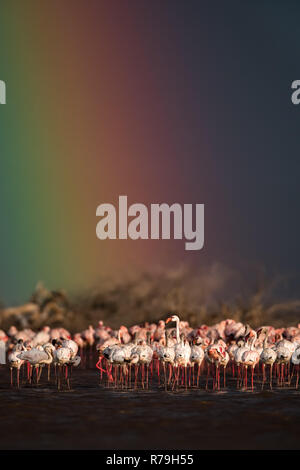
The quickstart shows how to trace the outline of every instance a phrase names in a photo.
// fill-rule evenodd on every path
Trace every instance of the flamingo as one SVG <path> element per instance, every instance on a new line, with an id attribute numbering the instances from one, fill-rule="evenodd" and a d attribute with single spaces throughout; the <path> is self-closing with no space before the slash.
<path id="1" fill-rule="evenodd" d="M 220 376 L 223 366 L 225 387 L 226 369 L 231 360 L 233 377 L 235 365 L 239 366 L 237 386 L 243 383 L 247 388 L 247 369 L 252 368 L 251 384 L 253 389 L 254 366 L 260 362 L 262 366 L 262 389 L 266 379 L 266 365 L 270 367 L 270 387 L 272 388 L 272 371 L 275 363 L 278 377 L 278 384 L 282 385 L 286 372 L 289 378 L 287 384 L 291 385 L 292 378 L 297 370 L 296 387 L 298 387 L 300 358 L 300 325 L 276 329 L 270 326 L 263 326 L 255 331 L 248 326 L 229 319 L 221 321 L 212 326 L 202 325 L 192 328 L 187 321 L 183 321 L 175 314 L 165 320 L 160 320 L 156 323 L 146 322 L 142 325 L 135 325 L 129 328 L 123 325 L 116 331 L 99 321 L 96 329 L 91 325 L 83 332 L 72 335 L 63 328 L 51 328 L 47 326 L 38 331 L 26 328 L 19 331 L 13 326 L 7 332 L 0 330 L 0 344 L 2 344 L 2 359 L 0 353 L 0 363 L 7 359 L 11 374 L 11 383 L 13 383 L 13 370 L 16 370 L 18 387 L 20 382 L 19 373 L 22 365 L 26 360 L 30 371 L 30 383 L 33 368 L 37 369 L 37 384 L 41 376 L 44 364 L 48 364 L 48 376 L 49 382 L 51 368 L 58 366 L 60 375 L 65 371 L 67 377 L 72 374 L 72 368 L 84 363 L 85 348 L 89 348 L 91 354 L 96 339 L 99 359 L 96 365 L 101 371 L 107 373 L 108 383 L 114 380 L 115 386 L 131 384 L 131 367 L 135 367 L 135 386 L 140 375 L 142 387 L 149 386 L 149 368 L 152 376 L 157 372 L 158 384 L 160 386 L 160 366 L 164 371 L 164 384 L 166 389 L 172 381 L 172 389 L 179 385 L 179 376 L 181 375 L 180 385 L 195 386 L 195 364 L 197 364 L 198 375 L 196 383 L 199 387 L 199 376 L 204 358 L 207 365 L 207 382 L 211 368 L 215 369 L 213 376 L 213 388 L 220 388 Z M 166 330 L 168 322 L 175 322 L 175 327 Z M 289 373 L 292 364 L 292 377 Z M 47 357 L 47 350 L 52 357 Z M 105 365 L 101 367 L 102 359 Z"/>
<path id="2" fill-rule="evenodd" d="M 8 363 L 10 368 L 11 382 L 11 386 L 13 386 L 13 381 L 12 372 L 14 367 L 17 371 L 17 386 L 19 389 L 20 385 L 19 375 L 20 373 L 20 369 L 24 361 L 18 357 L 21 351 L 25 350 L 24 344 L 22 339 L 19 339 L 17 343 L 13 349 L 13 350 L 8 356 Z"/>
<path id="3" fill-rule="evenodd" d="M 166 324 L 170 322 L 171 321 L 176 323 L 176 342 L 179 343 L 180 341 L 180 331 L 179 326 L 180 320 L 178 316 L 176 315 L 172 315 L 171 317 L 167 318 L 166 323 Z"/>
<path id="4" fill-rule="evenodd" d="M 72 351 L 70 348 L 61 346 L 59 345 L 57 349 L 55 351 L 55 361 L 59 368 L 58 372 L 58 376 L 57 385 L 59 391 L 61 387 L 61 380 L 62 370 L 65 366 L 65 380 L 66 378 L 68 388 L 70 389 L 70 386 L 68 374 L 68 365 L 72 359 Z"/>
<path id="5" fill-rule="evenodd" d="M 170 384 L 169 383 L 171 379 L 174 364 L 175 360 L 175 351 L 174 344 L 170 344 L 170 333 L 169 331 L 165 331 L 165 346 L 162 347 L 159 352 L 159 360 L 162 362 L 163 366 L 164 373 L 165 389 L 167 388 L 167 383 Z M 168 382 L 167 382 L 166 375 L 166 364 L 169 365 L 169 375 Z"/>
<path id="6" fill-rule="evenodd" d="M 276 363 L 277 364 L 279 369 L 278 376 L 278 384 L 283 384 L 284 376 L 284 366 L 288 364 L 289 364 L 293 351 L 291 347 L 288 343 L 292 344 L 293 348 L 294 347 L 293 343 L 290 343 L 290 342 L 286 340 L 281 340 L 283 341 L 279 341 L 276 345 L 276 352 L 277 356 Z"/>
<path id="7" fill-rule="evenodd" d="M 150 345 L 150 340 L 151 332 L 147 332 L 147 342 L 143 341 L 132 349 L 132 355 L 137 355 L 139 356 L 139 360 L 138 362 L 141 366 L 142 382 L 142 386 L 144 389 L 144 383 L 145 373 L 144 369 L 146 365 L 146 385 L 148 388 L 148 382 L 149 366 L 152 360 L 153 356 L 153 351 Z"/>
<path id="8" fill-rule="evenodd" d="M 207 347 L 205 351 L 205 358 L 208 365 L 207 379 L 206 384 L 207 389 L 208 381 L 209 365 L 211 364 L 215 366 L 215 377 L 213 381 L 213 388 L 220 388 L 220 378 L 219 369 L 222 364 L 224 367 L 224 384 L 225 382 L 225 369 L 229 360 L 229 356 L 226 352 L 222 345 L 221 345 L 216 341 Z"/>
<path id="9" fill-rule="evenodd" d="M 182 367 L 184 377 L 185 387 L 187 387 L 187 366 L 190 365 L 191 348 L 183 333 L 180 336 L 180 342 L 177 342 L 174 347 L 175 351 L 175 365 L 177 369 L 177 373 L 174 381 L 173 388 L 177 382 L 178 385 L 180 371 Z"/>
<path id="10" fill-rule="evenodd" d="M 251 367 L 251 386 L 253 391 L 253 383 L 254 369 L 256 365 L 257 365 L 259 361 L 260 355 L 259 351 L 255 350 L 254 348 L 254 344 L 257 338 L 257 334 L 255 330 L 250 330 L 250 331 L 246 337 L 246 341 L 249 337 L 251 342 L 250 347 L 250 349 L 245 351 L 242 355 L 241 361 L 245 369 L 245 387 L 247 390 L 247 371 L 248 367 Z"/>
<path id="11" fill-rule="evenodd" d="M 300 347 L 296 349 L 292 355 L 291 360 L 292 365 L 293 363 L 293 367 L 295 367 L 297 371 L 296 384 L 296 388 L 298 388 L 299 374 L 300 356 Z"/>
<path id="12" fill-rule="evenodd" d="M 263 350 L 260 355 L 260 359 L 262 363 L 263 372 L 262 389 L 265 381 L 265 366 L 268 365 L 270 366 L 270 388 L 272 388 L 272 373 L 273 365 L 276 360 L 277 356 L 276 352 L 272 348 L 268 347 L 268 336 L 269 332 L 268 328 L 262 328 L 262 333 L 265 333 L 265 336 L 263 346 Z"/>
<path id="13" fill-rule="evenodd" d="M 197 388 L 199 385 L 200 370 L 204 357 L 204 352 L 201 346 L 202 345 L 197 344 L 197 340 L 195 339 L 193 344 L 191 348 L 190 363 L 191 363 L 193 378 L 193 386 L 194 384 L 194 367 L 196 363 L 197 365 Z"/>
<path id="14" fill-rule="evenodd" d="M 42 345 L 49 342 L 51 338 L 50 337 L 50 328 L 49 326 L 45 326 L 44 328 L 33 337 L 32 342 L 33 347 L 35 347 L 39 345 Z"/>
<path id="15" fill-rule="evenodd" d="M 237 366 L 237 386 L 239 386 L 239 382 L 241 377 L 240 371 L 241 373 L 240 367 L 242 360 L 243 354 L 250 349 L 247 338 L 249 333 L 251 329 L 249 325 L 248 324 L 244 330 L 245 337 L 244 335 L 244 340 L 240 339 L 238 342 L 238 348 L 235 350 L 234 355 L 234 360 Z"/>
<path id="16" fill-rule="evenodd" d="M 74 359 L 77 354 L 78 350 L 78 344 L 74 341 L 70 339 L 66 339 L 62 341 L 62 347 L 65 348 L 69 348 L 71 352 L 71 360 Z"/>
<path id="17" fill-rule="evenodd" d="M 41 371 L 41 367 L 46 364 L 50 364 L 53 360 L 53 351 L 54 347 L 50 344 L 48 344 L 43 348 L 32 348 L 29 350 L 22 351 L 17 357 L 22 360 L 28 361 L 31 367 L 35 367 L 36 373 L 37 383 L 39 382 Z"/>
<path id="18" fill-rule="evenodd" d="M 175 379 L 173 385 L 173 389 L 176 383 L 178 384 L 179 378 L 180 368 L 183 367 L 185 380 L 185 385 L 187 386 L 186 376 L 187 366 L 189 363 L 191 353 L 191 349 L 188 343 L 185 339 L 184 333 L 180 338 L 180 329 L 179 325 L 180 323 L 180 319 L 177 315 L 173 315 L 167 318 L 166 324 L 172 321 L 176 323 L 176 343 L 174 347 L 175 349 L 175 361 L 174 359 L 176 370 Z"/>

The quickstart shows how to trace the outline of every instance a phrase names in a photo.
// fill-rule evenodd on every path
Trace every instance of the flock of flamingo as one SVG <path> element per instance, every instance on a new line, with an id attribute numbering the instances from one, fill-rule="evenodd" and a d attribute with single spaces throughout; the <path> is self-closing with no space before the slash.
<path id="1" fill-rule="evenodd" d="M 202 387 L 206 389 L 219 390 L 228 386 L 228 379 L 237 388 L 243 390 L 256 386 L 262 388 L 267 384 L 272 389 L 273 385 L 298 388 L 300 359 L 300 326 L 275 329 L 271 326 L 265 326 L 255 329 L 231 319 L 224 320 L 212 326 L 203 325 L 193 329 L 187 321 L 182 321 L 176 314 L 165 320 L 141 326 L 135 325 L 129 328 L 122 326 L 116 331 L 100 322 L 96 328 L 91 327 L 73 335 L 63 328 L 55 328 L 45 327 L 37 333 L 29 329 L 19 331 L 13 326 L 6 332 L 0 329 L 0 363 L 9 365 L 11 386 L 15 385 L 19 388 L 22 383 L 27 382 L 32 385 L 40 384 L 44 369 L 47 381 L 55 380 L 58 389 L 65 387 L 70 388 L 73 367 L 90 368 L 97 368 L 100 380 L 106 387 L 144 389 L 154 386 L 169 390 L 173 390 Z M 16 379 L 13 378 L 13 370 L 16 370 Z"/>

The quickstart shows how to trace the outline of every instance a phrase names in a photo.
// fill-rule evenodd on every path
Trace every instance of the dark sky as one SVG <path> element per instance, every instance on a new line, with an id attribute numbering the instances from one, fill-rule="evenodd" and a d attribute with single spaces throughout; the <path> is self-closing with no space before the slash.
<path id="1" fill-rule="evenodd" d="M 176 2 L 174 14 L 179 40 L 188 52 L 185 58 L 189 79 L 188 105 L 196 118 L 199 105 L 197 98 L 197 83 L 201 83 L 202 113 L 205 108 L 206 124 L 213 150 L 214 158 L 213 164 L 217 177 L 218 188 L 212 187 L 211 198 L 220 190 L 224 193 L 225 204 L 224 219 L 220 221 L 219 230 L 223 228 L 220 258 L 224 257 L 229 262 L 224 241 L 228 241 L 228 250 L 236 260 L 256 260 L 273 269 L 300 272 L 299 244 L 300 232 L 299 212 L 300 142 L 299 136 L 300 108 L 291 103 L 291 82 L 300 76 L 299 47 L 300 34 L 299 21 L 300 6 L 295 2 L 226 2 L 220 8 L 220 3 L 209 2 L 201 5 L 197 2 Z M 205 50 L 205 61 L 198 62 L 194 59 L 201 50 Z M 203 75 L 207 88 L 206 100 L 203 91 Z M 205 201 L 209 211 L 209 198 Z M 221 232 L 215 234 L 217 240 Z M 198 21 L 201 16 L 201 29 Z"/>

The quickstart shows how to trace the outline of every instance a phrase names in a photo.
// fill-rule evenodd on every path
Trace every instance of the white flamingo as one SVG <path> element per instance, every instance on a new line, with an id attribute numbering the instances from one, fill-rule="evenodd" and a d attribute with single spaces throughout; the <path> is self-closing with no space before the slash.
<path id="1" fill-rule="evenodd" d="M 185 386 L 187 387 L 187 366 L 190 365 L 191 348 L 183 333 L 182 333 L 180 337 L 180 342 L 176 343 L 174 348 L 175 352 L 175 367 L 177 368 L 176 375 L 173 386 L 173 389 L 176 383 L 178 384 L 180 371 L 182 367 L 183 369 Z"/>
<path id="2" fill-rule="evenodd" d="M 12 351 L 12 352 L 8 354 L 8 362 L 10 369 L 11 386 L 13 386 L 13 378 L 12 373 L 13 369 L 17 369 L 17 386 L 19 389 L 20 383 L 19 377 L 20 371 L 20 369 L 24 362 L 25 361 L 21 359 L 17 356 L 19 355 L 21 351 L 25 350 L 24 344 L 22 339 L 20 339 L 15 346 Z"/>
<path id="3" fill-rule="evenodd" d="M 197 373 L 197 387 L 199 384 L 200 370 L 204 357 L 204 353 L 203 349 L 200 345 L 196 344 L 196 339 L 195 341 L 191 348 L 190 362 L 191 364 L 193 376 L 193 385 L 194 383 L 194 367 L 196 363 L 198 368 Z"/>
<path id="4" fill-rule="evenodd" d="M 296 388 L 298 388 L 299 376 L 300 355 L 300 347 L 293 352 L 291 359 L 291 362 L 294 368 L 296 368 L 297 373 L 296 380 Z"/>
<path id="5" fill-rule="evenodd" d="M 257 338 L 257 334 L 255 330 L 250 330 L 250 331 L 246 337 L 246 340 L 250 338 L 250 349 L 244 352 L 241 359 L 241 363 L 243 364 L 245 371 L 245 386 L 247 389 L 247 371 L 248 367 L 251 367 L 251 386 L 253 391 L 253 383 L 254 369 L 257 364 L 258 364 L 260 356 L 260 352 L 255 349 L 254 345 Z"/>
<path id="6" fill-rule="evenodd" d="M 43 348 L 33 348 L 29 350 L 23 351 L 17 357 L 22 360 L 28 361 L 31 367 L 35 367 L 36 373 L 37 383 L 39 382 L 41 371 L 41 367 L 47 364 L 51 364 L 53 360 L 53 351 L 54 347 L 49 343 Z M 31 378 L 31 373 L 30 376 Z"/>
<path id="7" fill-rule="evenodd" d="M 269 331 L 268 328 L 262 328 L 262 333 L 265 333 L 265 336 L 263 345 L 263 349 L 260 355 L 260 361 L 262 362 L 263 374 L 262 387 L 263 387 L 265 380 L 265 366 L 268 365 L 270 366 L 270 386 L 272 389 L 272 373 L 273 365 L 276 361 L 277 355 L 274 349 L 270 348 L 268 345 L 268 335 Z"/>

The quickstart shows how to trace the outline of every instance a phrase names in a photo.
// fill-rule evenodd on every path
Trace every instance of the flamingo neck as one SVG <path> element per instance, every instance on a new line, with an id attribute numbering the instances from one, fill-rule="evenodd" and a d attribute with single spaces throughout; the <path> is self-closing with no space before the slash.
<path id="1" fill-rule="evenodd" d="M 254 345 L 256 341 L 257 337 L 256 331 L 250 345 L 250 350 L 252 351 L 254 349 Z"/>
<path id="2" fill-rule="evenodd" d="M 177 318 L 176 323 L 176 338 L 178 344 L 180 342 L 180 338 L 179 325 L 179 321 Z"/>
<path id="3" fill-rule="evenodd" d="M 44 362 L 48 363 L 51 363 L 52 361 L 52 356 L 51 352 L 47 349 L 46 351 L 45 349 L 46 355 L 47 353 L 48 359 Z"/>

